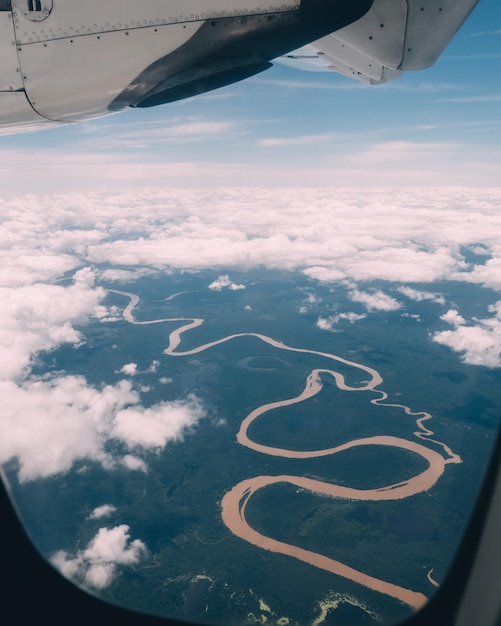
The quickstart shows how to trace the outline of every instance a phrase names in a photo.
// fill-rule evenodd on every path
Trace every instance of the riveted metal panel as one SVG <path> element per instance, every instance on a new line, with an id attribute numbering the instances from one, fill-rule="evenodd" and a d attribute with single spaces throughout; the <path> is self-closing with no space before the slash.
<path id="1" fill-rule="evenodd" d="M 358 21 L 336 32 L 333 36 L 385 67 L 404 71 L 423 69 L 432 65 L 438 58 L 479 0 L 375 0 L 369 12 Z"/>
<path id="2" fill-rule="evenodd" d="M 48 122 L 34 111 L 27 100 L 24 92 L 0 92 L 0 120 L 1 124 L 0 131 L 0 135 L 15 133 L 25 130 L 33 130 L 39 124 L 41 128 L 47 126 Z"/>
<path id="3" fill-rule="evenodd" d="M 63 31 L 63 36 L 38 40 L 36 34 L 17 46 L 25 90 L 32 105 L 42 116 L 58 121 L 74 121 L 106 114 L 111 106 L 115 111 L 130 106 L 148 106 L 168 101 L 164 95 L 195 92 L 200 82 L 205 90 L 207 81 L 212 78 L 217 86 L 242 75 L 242 68 L 263 69 L 273 56 L 325 31 L 353 20 L 370 6 L 370 0 L 353 0 L 349 6 L 333 4 L 323 14 L 317 7 L 324 7 L 323 0 L 303 0 L 300 12 L 289 12 L 288 7 L 297 7 L 296 0 L 267 5 L 266 12 L 259 6 L 236 0 L 230 4 L 246 11 L 254 10 L 255 16 L 195 20 L 198 14 L 190 14 L 188 21 L 145 26 L 99 31 L 68 36 L 69 31 Z M 42 24 L 35 24 L 33 28 L 49 28 L 61 20 L 56 3 L 50 17 Z M 159 4 L 154 0 L 140 4 L 141 12 Z M 228 5 L 228 0 L 211 0 L 203 5 Z M 178 0 L 160 3 L 163 8 L 179 6 Z M 124 16 L 132 3 L 121 0 Z M 200 0 L 190 0 L 190 8 L 200 4 Z M 99 6 L 108 7 L 116 1 L 109 0 Z M 86 6 L 95 6 L 95 0 L 87 0 Z M 268 14 L 280 9 L 273 18 Z M 206 35 L 195 37 L 203 30 Z M 119 22 L 122 27 L 130 22 Z"/>
<path id="4" fill-rule="evenodd" d="M 358 51 L 334 36 L 328 36 L 314 42 L 315 47 L 322 51 L 335 67 L 344 74 L 358 79 L 364 82 L 380 82 L 383 77 L 383 66 L 371 58 Z"/>
<path id="5" fill-rule="evenodd" d="M 408 0 L 409 12 L 403 59 L 401 66 L 401 70 L 417 70 L 431 66 L 438 58 L 478 2 L 478 0 Z"/>
<path id="6" fill-rule="evenodd" d="M 109 105 L 145 67 L 182 45 L 201 27 L 201 21 L 192 23 L 104 33 L 82 37 L 59 39 L 19 46 L 19 56 L 26 92 L 33 107 L 45 117 L 59 121 L 72 121 L 107 114 Z"/>
<path id="7" fill-rule="evenodd" d="M 115 31 L 128 30 L 234 16 L 240 16 L 297 10 L 300 4 L 300 0 L 240 0 L 147 0 L 62 0 L 54 4 L 52 12 L 44 21 L 37 23 L 27 19 L 23 10 L 26 0 L 13 0 L 13 9 L 18 43 L 26 44 L 49 40 Z"/>
<path id="8" fill-rule="evenodd" d="M 400 76 L 402 72 L 384 67 L 332 36 L 327 36 L 315 41 L 311 44 L 273 60 L 281 64 L 305 71 L 334 71 L 367 84 L 380 84 Z"/>
<path id="9" fill-rule="evenodd" d="M 438 58 L 479 0 L 375 0 L 371 8 L 365 16 L 352 24 L 312 44 L 318 49 L 324 51 L 334 59 L 332 66 L 342 73 L 363 80 L 365 75 L 372 82 L 380 82 L 397 77 L 402 71 L 423 69 L 432 65 Z M 382 74 L 380 81 L 376 76 L 380 69 Z M 362 72 L 357 76 L 351 69 Z"/>
<path id="10" fill-rule="evenodd" d="M 369 59 L 376 61 L 379 65 L 391 68 L 398 69 L 402 61 L 407 23 L 407 0 L 376 0 L 366 15 L 356 22 L 336 32 L 333 36 L 341 42 L 346 44 Z"/>
<path id="11" fill-rule="evenodd" d="M 11 13 L 9 12 L 0 12 L 0 57 L 1 61 L 0 66 L 0 91 L 7 91 L 21 89 L 23 85 L 20 75 L 18 59 Z"/>

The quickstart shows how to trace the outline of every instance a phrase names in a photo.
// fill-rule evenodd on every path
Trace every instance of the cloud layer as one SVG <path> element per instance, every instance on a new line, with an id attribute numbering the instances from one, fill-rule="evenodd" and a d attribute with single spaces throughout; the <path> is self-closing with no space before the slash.
<path id="1" fill-rule="evenodd" d="M 147 471 L 144 451 L 155 451 L 184 436 L 206 413 L 194 396 L 145 407 L 132 383 L 138 373 L 133 362 L 125 363 L 121 372 L 130 379 L 99 388 L 89 385 L 84 377 L 53 373 L 36 380 L 31 373 L 38 354 L 68 343 L 76 348 L 84 341 L 86 323 L 118 319 L 120 310 L 104 306 L 105 286 L 153 273 L 214 270 L 215 280 L 207 287 L 213 291 L 242 289 L 244 285 L 232 280 L 229 272 L 259 268 L 301 271 L 315 282 L 344 282 L 352 300 L 370 312 L 393 311 L 405 307 L 405 300 L 433 302 L 442 309 L 436 313 L 449 328 L 436 332 L 431 339 L 459 353 L 465 362 L 494 367 L 500 365 L 501 340 L 499 302 L 494 299 L 486 317 L 467 319 L 459 304 L 449 303 L 432 286 L 435 281 L 447 279 L 501 289 L 501 189 L 474 190 L 463 188 L 421 190 L 253 189 L 220 188 L 201 191 L 153 189 L 117 194 L 101 192 L 40 197 L 24 196 L 0 201 L 3 220 L 0 226 L 0 393 L 2 400 L 0 459 L 18 458 L 21 481 L 69 470 L 77 460 L 91 460 L 108 467 L 118 462 L 133 470 Z M 364 312 L 359 311 L 317 316 L 319 327 L 332 330 L 340 321 L 355 323 Z M 104 443 L 111 438 L 121 443 L 125 451 L 121 459 L 111 459 Z M 380 288 L 357 285 L 375 280 L 396 283 L 393 295 Z M 311 290 L 304 307 L 313 306 L 316 298 Z"/>
<path id="2" fill-rule="evenodd" d="M 344 278 L 359 280 L 381 279 L 406 283 L 429 282 L 444 278 L 460 279 L 499 288 L 501 259 L 499 199 L 499 189 L 473 190 L 467 188 L 398 190 L 286 189 L 221 189 L 199 191 L 153 189 L 120 194 L 94 193 L 39 197 L 20 197 L 0 204 L 1 213 L 8 216 L 0 227 L 0 239 L 10 243 L 0 253 L 3 268 L 16 265 L 17 271 L 4 272 L 4 286 L 11 287 L 50 281 L 81 265 L 108 264 L 102 274 L 109 280 L 124 279 L 159 268 L 190 269 L 261 266 L 304 271 L 314 278 L 329 280 Z M 485 264 L 467 263 L 461 253 L 461 248 L 476 247 L 481 242 L 490 256 Z"/>
<path id="3" fill-rule="evenodd" d="M 289 269 L 308 269 L 311 275 L 322 271 L 357 280 L 383 279 L 406 282 L 430 282 L 437 279 L 458 277 L 493 286 L 499 285 L 500 243 L 499 190 L 469 190 L 465 188 L 435 190 L 389 191 L 375 190 L 358 191 L 333 189 L 219 189 L 202 191 L 156 190 L 119 194 L 94 193 L 83 196 L 71 194 L 56 197 L 20 198 L 3 202 L 2 213 L 13 216 L 2 224 L 0 234 L 10 247 L 3 250 L 4 266 L 24 258 L 17 272 L 9 272 L 5 280 L 19 285 L 57 277 L 79 264 L 107 263 L 117 271 L 143 271 L 156 267 L 168 267 L 180 269 L 261 265 Z M 492 256 L 483 267 L 467 266 L 459 251 L 460 247 L 476 245 L 483 242 Z"/>

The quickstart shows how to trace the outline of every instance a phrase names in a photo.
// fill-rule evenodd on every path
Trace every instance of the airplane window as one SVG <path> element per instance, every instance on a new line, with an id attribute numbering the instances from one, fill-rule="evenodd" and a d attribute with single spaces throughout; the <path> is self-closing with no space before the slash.
<path id="1" fill-rule="evenodd" d="M 482 482 L 499 427 L 501 371 L 501 220 L 499 91 L 501 8 L 495 0 L 486 0 L 477 6 L 433 67 L 396 74 L 349 54 L 369 84 L 326 70 L 334 51 L 302 50 L 254 77 L 191 98 L 35 133 L 5 134 L 0 141 L 1 438 L 1 478 L 32 542 L 54 569 L 91 595 L 142 614 L 205 625 L 276 624 L 280 626 L 397 624 L 420 611 L 445 583 Z M 148 96 L 165 102 L 170 94 L 196 95 L 201 83 L 215 87 L 226 76 L 218 62 L 215 81 L 189 75 L 189 87 L 165 80 Z M 58 123 L 46 111 L 61 104 L 31 85 L 28 71 L 23 89 L 34 113 Z M 143 82 L 131 75 L 129 93 L 138 94 Z M 157 79 L 157 65 L 140 76 Z M 123 22 L 132 41 L 140 35 Z M 83 36 L 73 46 L 87 47 Z"/>

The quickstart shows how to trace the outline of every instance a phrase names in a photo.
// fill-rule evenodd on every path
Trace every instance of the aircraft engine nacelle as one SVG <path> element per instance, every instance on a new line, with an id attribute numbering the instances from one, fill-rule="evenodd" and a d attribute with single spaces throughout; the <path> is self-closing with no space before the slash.
<path id="1" fill-rule="evenodd" d="M 253 0 L 0 0 L 0 126 L 31 125 L 37 122 L 70 122 L 90 118 L 126 108 L 151 106 L 195 95 L 236 81 L 266 69 L 272 59 L 352 23 L 364 15 L 371 8 L 372 0 Z"/>

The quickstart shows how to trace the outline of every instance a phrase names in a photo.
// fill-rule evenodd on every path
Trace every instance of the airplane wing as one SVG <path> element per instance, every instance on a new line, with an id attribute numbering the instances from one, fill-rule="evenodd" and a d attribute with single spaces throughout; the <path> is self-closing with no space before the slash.
<path id="1" fill-rule="evenodd" d="M 375 0 L 369 12 L 356 22 L 274 60 L 282 64 L 302 70 L 319 71 L 334 71 L 367 84 L 380 84 L 398 77 L 405 71 L 423 69 L 433 65 L 476 5 L 478 0 L 386 0 Z"/>
<path id="2" fill-rule="evenodd" d="M 274 59 L 297 67 L 333 70 L 368 83 L 377 84 L 396 77 L 403 71 L 427 67 L 435 61 L 479 0 L 268 0 L 264 8 L 260 0 L 141 0 L 7 0 L 0 1 L 0 134 L 84 120 L 129 108 L 154 106 L 197 95 L 244 79 L 270 67 Z"/>

